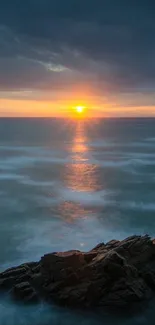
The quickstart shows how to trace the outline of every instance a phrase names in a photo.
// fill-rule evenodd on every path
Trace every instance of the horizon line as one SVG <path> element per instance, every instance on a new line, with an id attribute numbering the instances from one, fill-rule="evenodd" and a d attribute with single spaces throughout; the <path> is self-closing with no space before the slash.
<path id="1" fill-rule="evenodd" d="M 92 116 L 85 118 L 78 118 L 63 116 L 0 116 L 0 119 L 70 119 L 78 121 L 86 121 L 88 119 L 155 119 L 155 116 Z"/>

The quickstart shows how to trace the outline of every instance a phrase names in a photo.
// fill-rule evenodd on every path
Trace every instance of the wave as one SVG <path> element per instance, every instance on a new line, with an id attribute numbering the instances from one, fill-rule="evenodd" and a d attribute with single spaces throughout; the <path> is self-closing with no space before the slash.
<path id="1" fill-rule="evenodd" d="M 59 200 L 75 202 L 76 203 L 84 204 L 86 206 L 103 206 L 109 202 L 109 200 L 108 198 L 114 194 L 114 192 L 109 190 L 103 190 L 95 192 L 83 191 L 77 191 L 65 188 L 60 188 L 59 191 Z"/>
<path id="2" fill-rule="evenodd" d="M 133 210 L 144 211 L 151 211 L 149 212 L 153 211 L 154 213 L 155 209 L 155 203 L 151 202 L 153 203 L 136 202 L 134 201 L 130 201 L 128 202 L 122 202 L 118 204 L 121 208 L 124 208 L 129 210 L 129 209 Z"/>
<path id="3" fill-rule="evenodd" d="M 155 141 L 153 137 L 152 140 L 150 140 L 146 142 L 146 140 L 140 141 L 122 142 L 124 141 L 119 142 L 113 141 L 109 141 L 99 140 L 88 143 L 87 146 L 93 148 L 123 148 L 121 149 L 126 148 L 138 147 L 143 148 L 141 147 L 148 148 L 154 148 L 154 144 L 153 142 Z"/>

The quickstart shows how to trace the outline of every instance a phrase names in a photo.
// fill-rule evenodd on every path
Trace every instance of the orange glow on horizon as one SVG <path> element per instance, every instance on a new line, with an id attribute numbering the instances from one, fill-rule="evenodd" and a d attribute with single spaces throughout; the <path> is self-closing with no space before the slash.
<path id="1" fill-rule="evenodd" d="M 80 101 L 85 105 L 74 104 L 77 103 L 76 97 L 74 101 L 68 98 L 64 100 L 61 99 L 53 101 L 48 100 L 16 99 L 0 98 L 0 117 L 54 117 L 80 119 L 94 118 L 101 117 L 133 117 L 140 116 L 142 117 L 155 116 L 155 106 L 128 106 L 124 107 L 115 102 L 116 103 L 106 101 L 103 103 L 96 100 L 96 105 L 93 99 Z"/>

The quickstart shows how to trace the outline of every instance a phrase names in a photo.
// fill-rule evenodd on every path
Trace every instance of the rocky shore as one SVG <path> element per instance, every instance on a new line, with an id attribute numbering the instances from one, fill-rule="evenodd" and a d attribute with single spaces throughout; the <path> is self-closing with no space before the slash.
<path id="1" fill-rule="evenodd" d="M 65 306 L 82 308 L 111 307 L 126 307 L 131 306 L 136 303 L 142 303 L 152 298 L 155 293 L 155 241 L 147 236 L 132 236 L 122 241 L 112 240 L 106 244 L 102 243 L 97 246 L 89 252 L 71 251 L 60 253 L 52 253 L 43 256 L 39 262 L 27 263 L 7 270 L 0 274 L 0 293 L 9 292 L 13 299 L 25 303 L 36 303 L 43 300 Z"/>

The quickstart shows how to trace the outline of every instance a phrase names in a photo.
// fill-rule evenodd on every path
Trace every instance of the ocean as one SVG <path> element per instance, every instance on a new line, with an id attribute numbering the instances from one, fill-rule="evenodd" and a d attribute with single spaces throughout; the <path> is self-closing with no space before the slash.
<path id="1" fill-rule="evenodd" d="M 49 252 L 76 249 L 85 251 L 93 248 L 96 244 L 114 239 L 122 239 L 133 234 L 148 234 L 155 237 L 155 119 L 94 119 L 82 120 L 60 119 L 9 119 L 1 118 L 0 123 L 0 271 L 27 261 L 38 261 L 42 255 Z M 98 315 L 71 311 L 53 306 L 42 305 L 29 307 L 15 304 L 7 296 L 0 299 L 0 325 L 69 325 L 73 324 L 90 325 L 111 325 L 116 323 L 116 316 L 106 315 L 101 319 Z M 117 321 L 121 325 L 154 324 L 155 318 L 152 306 L 149 306 L 143 314 L 132 316 L 127 319 L 118 317 Z"/>

